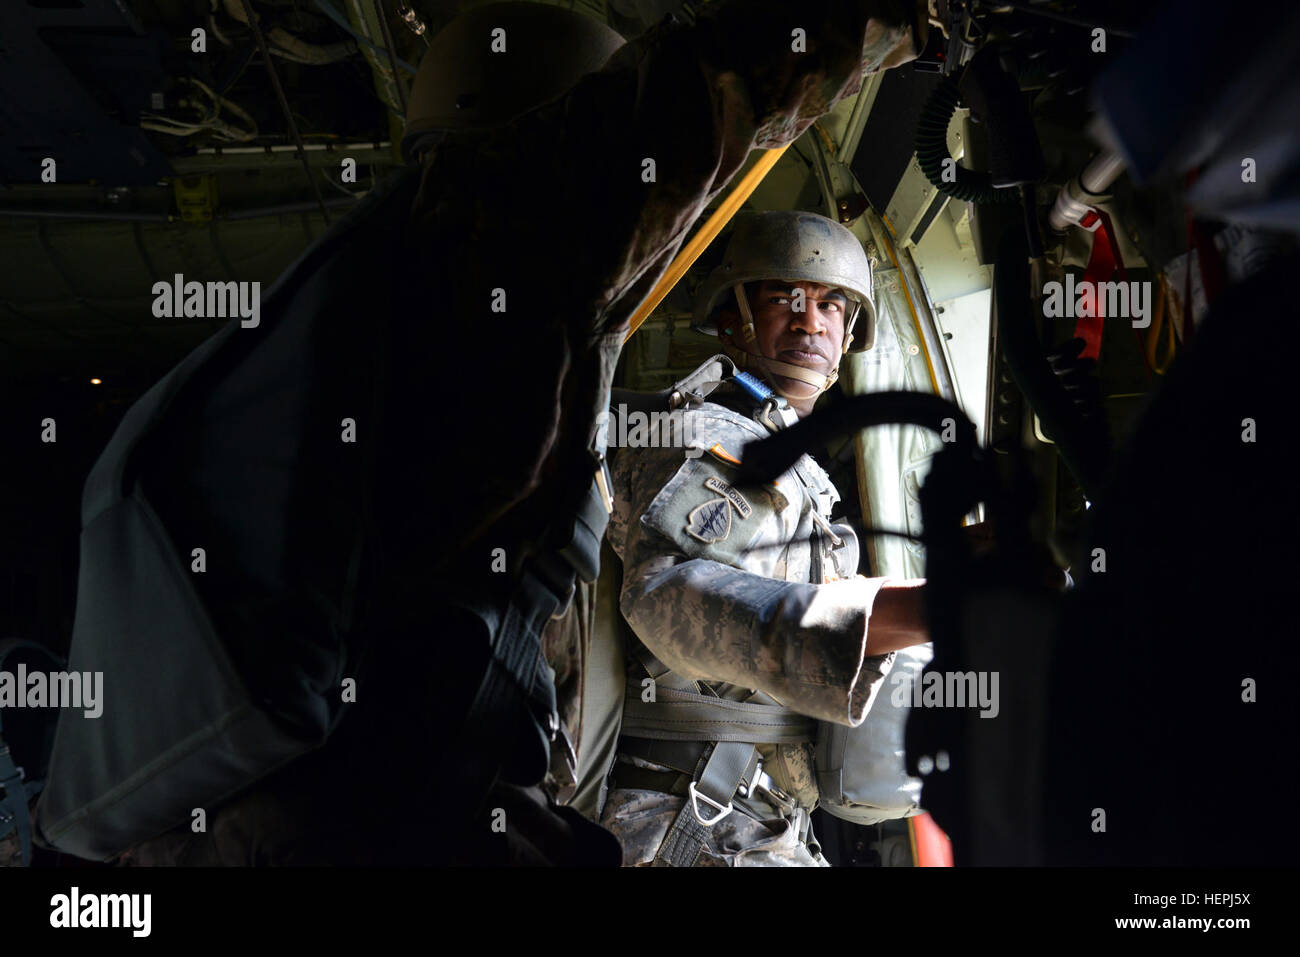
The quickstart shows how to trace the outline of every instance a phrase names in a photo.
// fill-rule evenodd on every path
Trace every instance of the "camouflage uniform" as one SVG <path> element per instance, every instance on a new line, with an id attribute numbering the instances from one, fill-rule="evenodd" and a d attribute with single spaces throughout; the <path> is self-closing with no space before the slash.
<path id="1" fill-rule="evenodd" d="M 732 385 L 724 385 L 705 403 L 684 412 L 689 448 L 639 449 L 616 456 L 613 473 L 616 502 L 608 535 L 625 568 L 620 607 L 640 643 L 678 678 L 699 682 L 701 691 L 735 701 L 775 702 L 814 719 L 855 725 L 861 722 L 892 661 L 892 655 L 865 656 L 867 625 L 875 596 L 885 580 L 858 577 L 856 546 L 844 525 L 834 527 L 844 544 L 836 549 L 814 518 L 814 508 L 824 520 L 840 497 L 824 471 L 806 454 L 770 487 L 734 488 L 731 482 L 744 445 L 769 433 L 747 414 L 755 404 Z M 806 843 L 807 816 L 817 801 L 812 745 L 806 743 L 759 744 L 762 767 L 775 784 L 761 800 L 736 801 L 737 811 L 701 833 L 708 838 L 695 861 L 697 865 L 827 866 L 816 849 Z M 625 866 L 654 862 L 686 797 L 661 788 L 635 785 L 672 780 L 672 768 L 630 753 L 626 710 L 624 732 L 601 822 L 623 842 Z M 643 690 L 646 671 L 629 667 L 629 701 Z M 674 791 L 681 792 L 685 777 L 679 774 Z"/>

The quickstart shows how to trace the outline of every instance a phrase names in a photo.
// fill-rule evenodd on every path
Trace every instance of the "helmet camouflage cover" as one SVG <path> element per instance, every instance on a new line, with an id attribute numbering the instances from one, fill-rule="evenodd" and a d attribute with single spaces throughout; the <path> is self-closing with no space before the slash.
<path id="1" fill-rule="evenodd" d="M 806 211 L 765 211 L 744 214 L 739 217 L 722 259 L 701 285 L 696 295 L 693 327 L 702 332 L 716 335 L 717 329 L 711 317 L 737 284 L 763 280 L 804 281 L 838 288 L 859 307 L 846 330 L 846 351 L 858 352 L 870 349 L 875 341 L 875 316 L 872 268 L 860 241 L 848 228 L 826 217 Z"/>

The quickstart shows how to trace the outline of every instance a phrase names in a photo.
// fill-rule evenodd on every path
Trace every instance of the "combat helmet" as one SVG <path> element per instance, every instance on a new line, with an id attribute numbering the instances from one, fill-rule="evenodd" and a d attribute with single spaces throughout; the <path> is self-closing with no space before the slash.
<path id="1" fill-rule="evenodd" d="M 478 6 L 457 16 L 433 37 L 421 60 L 411 93 L 402 145 L 404 156 L 410 159 L 447 132 L 496 127 L 564 93 L 584 75 L 599 70 L 625 40 L 617 31 L 588 16 L 550 4 L 511 1 Z"/>
<path id="2" fill-rule="evenodd" d="M 738 220 L 721 261 L 700 286 L 695 299 L 693 329 L 717 336 L 713 314 L 728 296 L 733 296 L 742 320 L 742 340 L 747 346 L 757 339 L 744 283 L 763 280 L 803 281 L 839 288 L 853 304 L 845 320 L 844 353 L 866 351 L 874 345 L 876 317 L 874 303 L 872 268 L 860 242 L 849 229 L 830 219 L 812 212 L 783 210 L 745 213 Z M 818 386 L 821 394 L 837 381 L 838 368 L 827 375 L 744 350 L 724 341 L 723 348 L 738 366 L 770 372 Z"/>

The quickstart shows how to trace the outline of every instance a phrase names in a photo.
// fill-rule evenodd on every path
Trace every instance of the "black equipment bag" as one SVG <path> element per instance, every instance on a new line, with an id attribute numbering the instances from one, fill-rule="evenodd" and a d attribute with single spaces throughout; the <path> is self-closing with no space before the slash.
<path id="1" fill-rule="evenodd" d="M 375 188 L 321 240 L 313 244 L 262 297 L 260 323 L 246 328 L 237 317 L 209 338 L 131 407 L 88 477 L 83 494 L 80 572 L 69 668 L 103 674 L 104 712 L 94 720 L 72 710 L 60 714 L 47 784 L 37 809 L 38 840 L 78 857 L 102 860 L 178 825 L 326 741 L 343 713 L 343 681 L 357 674 L 359 574 L 369 520 L 367 428 L 377 421 L 383 334 L 402 253 L 399 242 L 418 183 L 418 169 L 409 167 Z M 361 438 L 352 444 L 343 439 L 347 417 L 357 422 Z"/>

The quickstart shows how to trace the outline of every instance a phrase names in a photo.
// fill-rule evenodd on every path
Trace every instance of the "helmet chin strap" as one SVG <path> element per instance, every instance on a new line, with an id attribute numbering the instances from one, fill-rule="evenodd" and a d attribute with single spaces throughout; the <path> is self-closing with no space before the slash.
<path id="1" fill-rule="evenodd" d="M 748 347 L 756 347 L 757 335 L 750 306 L 744 293 L 742 283 L 737 283 L 732 287 L 742 322 L 742 337 L 747 348 L 741 349 L 727 343 L 723 343 L 724 352 L 743 369 L 768 373 L 765 377 L 776 392 L 788 401 L 802 402 L 817 398 L 834 384 L 838 377 L 838 362 L 829 375 L 824 375 L 800 366 L 767 357 L 758 353 L 748 351 Z M 774 376 L 791 378 L 817 387 L 817 391 L 809 395 L 794 395 L 773 381 Z M 854 312 L 847 325 L 843 351 L 847 352 L 852 339 L 851 330 L 860 307 L 855 307 Z"/>

